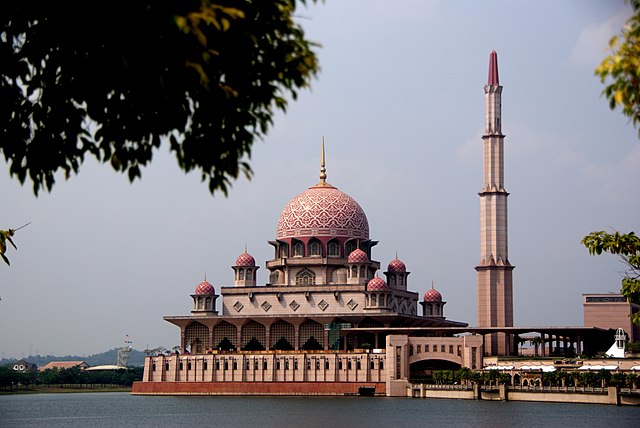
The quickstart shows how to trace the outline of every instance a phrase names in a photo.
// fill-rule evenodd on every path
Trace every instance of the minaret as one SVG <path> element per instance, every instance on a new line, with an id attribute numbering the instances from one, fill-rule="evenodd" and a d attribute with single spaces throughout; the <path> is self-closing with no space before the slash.
<path id="1" fill-rule="evenodd" d="M 492 327 L 513 326 L 512 271 L 514 267 L 510 264 L 508 256 L 507 203 L 508 194 L 504 187 L 504 136 L 501 131 L 501 96 L 502 88 L 499 84 L 497 53 L 493 50 L 490 55 L 488 81 L 484 87 L 485 95 L 485 131 L 483 137 L 483 186 L 480 194 L 480 263 L 476 266 L 477 280 L 478 327 Z M 511 335 L 500 333 L 485 335 L 485 355 L 510 355 L 513 347 Z"/>

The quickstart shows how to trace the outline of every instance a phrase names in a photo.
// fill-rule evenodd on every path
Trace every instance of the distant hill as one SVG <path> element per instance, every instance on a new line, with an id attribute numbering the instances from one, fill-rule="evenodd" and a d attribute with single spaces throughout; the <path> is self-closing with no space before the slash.
<path id="1" fill-rule="evenodd" d="M 47 356 L 33 355 L 23 358 L 23 359 L 40 367 L 52 361 L 85 361 L 89 366 L 104 365 L 112 365 L 117 363 L 117 348 L 112 349 L 98 354 L 96 354 L 84 357 L 75 355 L 59 356 L 45 355 Z M 128 365 L 133 367 L 138 366 L 143 366 L 146 355 L 144 352 L 134 349 L 133 348 L 129 354 Z M 0 365 L 5 365 L 12 364 L 18 359 L 8 359 L 0 359 Z"/>

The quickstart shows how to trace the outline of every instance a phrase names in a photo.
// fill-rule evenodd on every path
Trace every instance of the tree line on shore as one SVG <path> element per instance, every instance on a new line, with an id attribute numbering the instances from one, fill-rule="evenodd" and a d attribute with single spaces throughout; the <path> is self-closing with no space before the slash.
<path id="1" fill-rule="evenodd" d="M 458 385 L 475 383 L 482 385 L 496 385 L 500 384 L 513 385 L 523 385 L 526 379 L 526 384 L 531 385 L 566 387 L 605 387 L 612 386 L 637 389 L 639 378 L 637 374 L 617 372 L 613 373 L 604 369 L 597 371 L 562 371 L 548 372 L 526 376 L 518 374 L 513 377 L 508 373 L 495 370 L 490 370 L 482 372 L 471 370 L 467 368 L 456 370 L 443 370 L 435 371 L 429 375 L 412 377 L 412 383 L 422 383 L 448 385 Z"/>
<path id="2" fill-rule="evenodd" d="M 20 385 L 46 385 L 50 386 L 65 385 L 114 385 L 126 387 L 130 387 L 134 381 L 142 380 L 143 367 L 135 367 L 124 369 L 112 370 L 90 371 L 81 370 L 79 367 L 65 368 L 52 368 L 40 372 L 34 371 L 20 372 L 6 366 L 0 366 L 0 388 L 5 389 L 11 389 Z"/>

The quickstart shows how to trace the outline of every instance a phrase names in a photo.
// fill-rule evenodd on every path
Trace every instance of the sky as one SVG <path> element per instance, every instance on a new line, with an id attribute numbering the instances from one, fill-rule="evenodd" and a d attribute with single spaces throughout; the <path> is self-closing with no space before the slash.
<path id="1" fill-rule="evenodd" d="M 509 259 L 513 265 L 515 326 L 583 326 L 582 292 L 619 292 L 624 266 L 614 255 L 590 256 L 579 240 L 593 230 L 640 231 L 640 145 L 635 128 L 619 110 L 610 111 L 594 69 L 606 54 L 608 43 L 632 12 L 622 0 L 512 1 L 382 1 L 328 0 L 301 8 L 296 14 L 309 39 L 317 42 L 321 72 L 284 114 L 278 114 L 266 138 L 255 143 L 250 161 L 255 176 L 235 181 L 229 195 L 211 195 L 197 173 L 184 174 L 165 146 L 155 152 L 153 161 L 133 184 L 107 166 L 87 158 L 76 177 L 58 179 L 51 193 L 34 196 L 31 185 L 9 178 L 7 164 L 0 160 L 1 228 L 31 224 L 13 236 L 19 250 L 7 250 L 12 266 L 0 265 L 0 359 L 35 354 L 88 355 L 121 346 L 127 334 L 136 349 L 179 345 L 180 329 L 161 318 L 166 315 L 188 315 L 192 307 L 191 293 L 204 276 L 217 288 L 234 284 L 231 266 L 246 247 L 259 264 L 258 285 L 268 281 L 265 261 L 272 258 L 277 219 L 288 201 L 318 181 L 321 141 L 325 139 L 328 182 L 354 198 L 368 216 L 371 238 L 379 242 L 372 255 L 384 268 L 397 254 L 410 271 L 408 287 L 421 295 L 434 284 L 446 300 L 445 317 L 476 325 L 476 265 L 479 261 L 479 193 L 482 185 L 482 139 L 484 120 L 484 95 L 490 51 L 497 50 L 502 93 L 502 120 L 505 137 L 505 188 L 509 193 Z"/>

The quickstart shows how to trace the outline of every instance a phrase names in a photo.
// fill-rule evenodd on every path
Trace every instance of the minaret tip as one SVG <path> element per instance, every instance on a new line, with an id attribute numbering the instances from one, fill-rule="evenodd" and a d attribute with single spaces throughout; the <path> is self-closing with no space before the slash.
<path id="1" fill-rule="evenodd" d="M 498 69 L 497 54 L 495 50 L 492 50 L 490 54 L 489 64 L 488 83 L 489 86 L 495 85 L 499 85 L 499 78 Z"/>

